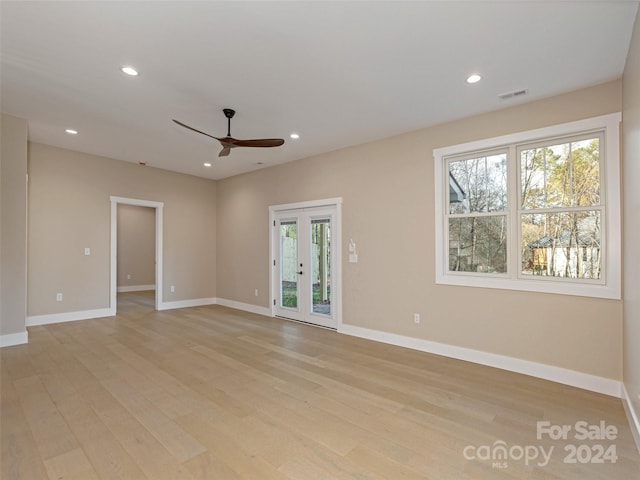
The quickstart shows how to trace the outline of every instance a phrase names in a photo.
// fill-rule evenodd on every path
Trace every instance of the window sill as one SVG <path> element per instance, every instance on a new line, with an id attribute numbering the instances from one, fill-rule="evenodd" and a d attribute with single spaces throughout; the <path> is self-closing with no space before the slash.
<path id="1" fill-rule="evenodd" d="M 440 274 L 436 276 L 436 284 L 459 286 L 523 291 L 537 293 L 569 295 L 587 297 L 621 300 L 621 290 L 620 285 L 589 283 L 575 283 L 560 279 L 534 279 L 524 278 L 512 279 L 501 275 L 493 277 L 485 276 L 481 278 L 473 275 Z"/>

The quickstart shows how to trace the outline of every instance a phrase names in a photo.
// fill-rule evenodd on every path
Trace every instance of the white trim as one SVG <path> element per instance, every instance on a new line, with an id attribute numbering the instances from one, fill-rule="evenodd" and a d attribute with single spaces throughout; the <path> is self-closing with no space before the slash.
<path id="1" fill-rule="evenodd" d="M 452 345 L 415 338 L 344 324 L 338 330 L 338 332 L 349 335 L 448 357 L 471 362 L 531 376 L 548 380 L 620 398 L 621 394 L 621 382 L 611 379 L 588 374 L 577 371 L 516 358 Z"/>
<path id="2" fill-rule="evenodd" d="M 102 309 L 98 309 L 82 311 L 67 312 L 50 314 L 27 316 L 26 323 L 27 326 L 35 326 L 59 323 L 73 321 L 92 319 L 97 318 L 109 317 L 115 315 L 115 310 L 108 308 L 104 308 Z"/>
<path id="3" fill-rule="evenodd" d="M 214 305 L 217 303 L 217 299 L 214 296 L 209 298 L 205 298 L 182 300 L 178 301 L 162 302 L 157 306 L 156 310 L 167 310 L 185 308 L 193 307 L 210 305 Z"/>
<path id="4" fill-rule="evenodd" d="M 268 307 L 264 307 L 226 299 L 218 298 L 216 304 L 222 306 L 227 307 L 244 311 L 265 316 L 271 317 L 271 311 Z"/>
<path id="5" fill-rule="evenodd" d="M 146 291 L 155 290 L 156 285 L 131 285 L 129 286 L 118 286 L 117 288 L 117 293 L 131 292 Z"/>
<path id="6" fill-rule="evenodd" d="M 640 415 L 635 409 L 633 403 L 624 383 L 622 385 L 623 402 L 623 406 L 629 423 L 633 438 L 634 438 L 639 454 L 640 452 Z"/>
<path id="7" fill-rule="evenodd" d="M 117 204 L 123 204 L 155 208 L 156 213 L 155 230 L 155 292 L 155 309 L 159 311 L 163 296 L 163 212 L 164 203 L 160 202 L 114 196 L 110 196 L 111 205 L 110 248 L 110 306 L 115 316 L 117 305 Z"/>
<path id="8" fill-rule="evenodd" d="M 325 207 L 330 207 L 337 206 L 342 204 L 342 197 L 336 197 L 332 198 L 318 200 L 306 201 L 285 204 L 273 205 L 268 207 L 270 212 L 301 209 L 308 208 Z"/>
<path id="9" fill-rule="evenodd" d="M 622 119 L 622 114 L 619 112 L 599 116 L 531 130 L 518 132 L 501 136 L 469 142 L 452 146 L 438 148 L 434 150 L 434 154 L 442 157 L 460 154 L 477 150 L 484 150 L 497 148 L 515 143 L 532 142 L 550 137 L 570 135 L 584 131 L 601 129 L 604 126 L 619 124 Z"/>
<path id="10" fill-rule="evenodd" d="M 24 344 L 28 344 L 28 333 L 26 330 L 23 332 L 19 332 L 17 333 L 0 335 L 0 347 L 6 347 Z"/>
<path id="11" fill-rule="evenodd" d="M 111 317 L 116 315 L 116 312 L 110 308 L 99 309 L 83 311 L 67 312 L 51 314 L 28 316 L 26 322 L 26 326 L 35 326 L 98 318 Z M 217 303 L 217 299 L 213 297 L 211 298 L 205 298 L 168 302 L 162 302 L 156 310 L 166 310 L 208 305 L 213 305 Z"/>
<path id="12" fill-rule="evenodd" d="M 620 155 L 619 146 L 621 113 L 614 113 L 547 127 L 446 147 L 434 149 L 435 230 L 436 284 L 442 284 L 562 294 L 612 299 L 621 299 L 621 267 L 622 263 L 621 242 Z M 517 255 L 511 255 L 509 265 L 510 273 L 508 278 L 449 273 L 445 255 L 445 227 L 442 214 L 446 208 L 445 197 L 448 193 L 443 158 L 475 151 L 485 151 L 516 144 L 529 143 L 548 138 L 570 135 L 605 128 L 605 159 L 604 172 L 606 236 L 603 240 L 606 252 L 606 262 L 604 266 L 604 277 L 607 284 L 594 284 L 560 281 L 552 279 L 530 279 L 518 278 Z"/>

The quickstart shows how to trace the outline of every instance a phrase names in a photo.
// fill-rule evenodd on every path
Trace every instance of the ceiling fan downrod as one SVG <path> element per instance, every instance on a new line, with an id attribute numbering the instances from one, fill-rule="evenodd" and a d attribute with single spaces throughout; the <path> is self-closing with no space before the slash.
<path id="1" fill-rule="evenodd" d="M 228 108 L 224 108 L 223 111 L 224 114 L 228 120 L 228 130 L 227 137 L 231 137 L 230 130 L 230 123 L 236 112 L 232 109 Z"/>

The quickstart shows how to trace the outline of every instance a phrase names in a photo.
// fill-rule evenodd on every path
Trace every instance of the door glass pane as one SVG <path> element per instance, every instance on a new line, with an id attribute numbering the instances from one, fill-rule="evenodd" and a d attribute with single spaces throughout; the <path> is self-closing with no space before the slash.
<path id="1" fill-rule="evenodd" d="M 330 242 L 331 236 L 331 226 L 330 219 L 317 219 L 312 221 L 311 228 L 311 272 L 312 294 L 312 312 L 318 314 L 331 315 L 331 296 L 330 292 L 331 286 L 331 246 Z"/>
<path id="2" fill-rule="evenodd" d="M 295 220 L 292 221 L 280 221 L 280 250 L 281 254 L 280 263 L 280 271 L 281 295 L 280 302 L 281 306 L 296 309 L 298 305 L 298 280 L 297 265 L 298 261 L 297 242 L 297 224 Z"/>

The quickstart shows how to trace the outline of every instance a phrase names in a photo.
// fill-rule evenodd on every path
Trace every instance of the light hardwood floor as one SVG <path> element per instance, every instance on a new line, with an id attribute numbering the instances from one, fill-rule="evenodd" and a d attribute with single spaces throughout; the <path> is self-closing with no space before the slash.
<path id="1" fill-rule="evenodd" d="M 132 479 L 230 479 L 534 479 L 640 479 L 640 460 L 619 399 L 504 371 L 342 335 L 327 330 L 216 306 L 154 312 L 152 294 L 120 294 L 117 317 L 29 328 L 29 344 L 1 349 L 2 386 L 1 423 L 2 439 L 2 480 Z M 536 421 L 575 427 L 577 421 L 616 427 L 616 440 L 583 441 L 574 439 L 574 428 L 566 440 L 536 439 Z M 573 444 L 578 451 L 577 459 L 587 460 L 599 452 L 598 444 L 616 449 L 617 463 L 564 463 Z M 504 441 L 510 452 L 506 460 L 465 459 L 482 454 Z M 553 450 L 546 466 L 540 456 L 527 464 L 520 453 Z"/>

